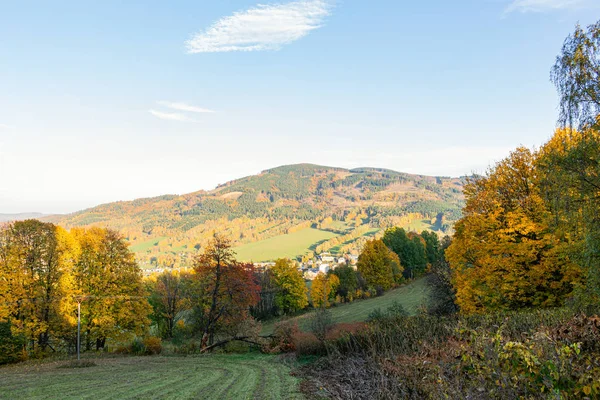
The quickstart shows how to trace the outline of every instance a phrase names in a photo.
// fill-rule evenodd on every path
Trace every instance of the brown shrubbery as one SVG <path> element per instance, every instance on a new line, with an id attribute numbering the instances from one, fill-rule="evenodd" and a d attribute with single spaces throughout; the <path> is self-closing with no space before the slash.
<path id="1" fill-rule="evenodd" d="M 334 398 L 380 399 L 398 399 L 447 398 L 451 399 L 524 398 L 600 398 L 600 318 L 597 311 L 585 313 L 561 309 L 550 310 L 491 314 L 482 316 L 439 318 L 425 316 L 409 317 L 389 317 L 372 321 L 367 328 L 327 341 L 328 356 L 303 369 L 304 373 L 313 384 L 304 386 L 323 388 Z"/>

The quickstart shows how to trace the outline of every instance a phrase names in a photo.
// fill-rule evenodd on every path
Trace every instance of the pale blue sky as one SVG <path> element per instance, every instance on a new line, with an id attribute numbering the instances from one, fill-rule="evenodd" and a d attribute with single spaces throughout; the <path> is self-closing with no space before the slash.
<path id="1" fill-rule="evenodd" d="M 481 171 L 519 145 L 538 146 L 549 138 L 555 125 L 557 99 L 548 74 L 563 41 L 579 21 L 583 26 L 600 19 L 600 1 L 586 0 L 357 1 L 353 0 L 261 1 L 238 0 L 200 1 L 0 1 L 0 213 L 35 211 L 60 214 L 111 201 L 213 188 L 216 184 L 283 164 L 307 162 L 344 167 L 373 166 L 423 174 L 456 176 Z"/>

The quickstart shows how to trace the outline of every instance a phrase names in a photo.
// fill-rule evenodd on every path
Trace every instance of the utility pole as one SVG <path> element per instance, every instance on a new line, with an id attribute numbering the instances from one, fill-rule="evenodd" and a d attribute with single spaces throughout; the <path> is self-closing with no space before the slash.
<path id="1" fill-rule="evenodd" d="M 78 307 L 77 326 L 77 359 L 79 362 L 80 358 L 80 307 L 81 303 L 82 302 L 78 301 Z"/>

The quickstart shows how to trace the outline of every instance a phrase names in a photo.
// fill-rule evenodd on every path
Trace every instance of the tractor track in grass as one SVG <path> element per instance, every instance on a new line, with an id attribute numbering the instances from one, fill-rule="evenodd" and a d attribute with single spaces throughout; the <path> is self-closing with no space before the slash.
<path id="1" fill-rule="evenodd" d="M 303 399 L 299 391 L 298 379 L 290 375 L 290 367 L 279 361 L 277 356 L 257 354 L 244 354 L 242 355 L 213 355 L 182 357 L 168 356 L 103 358 L 93 359 L 97 365 L 86 368 L 61 368 L 67 362 L 25 363 L 0 368 L 0 399 L 69 399 L 73 398 L 108 399 L 258 399 Z"/>

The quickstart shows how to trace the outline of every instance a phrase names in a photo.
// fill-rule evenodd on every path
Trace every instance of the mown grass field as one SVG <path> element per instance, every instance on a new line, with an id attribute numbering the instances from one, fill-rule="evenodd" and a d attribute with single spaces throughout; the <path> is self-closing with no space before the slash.
<path id="1" fill-rule="evenodd" d="M 279 356 L 274 356 L 250 353 L 242 355 L 215 355 L 180 357 L 127 357 L 94 359 L 97 365 L 85 368 L 60 368 L 67 362 L 26 363 L 0 368 L 0 399 L 303 399 L 298 387 L 298 379 L 290 375 L 291 367 L 280 361 Z"/>
<path id="2" fill-rule="evenodd" d="M 162 236 L 161 237 L 157 237 L 137 244 L 129 247 L 130 251 L 135 252 L 143 252 L 155 246 L 162 240 L 166 239 L 168 237 Z"/>
<path id="3" fill-rule="evenodd" d="M 237 259 L 241 261 L 251 261 L 256 262 L 267 261 L 285 257 L 292 258 L 306 253 L 311 250 L 311 247 L 322 241 L 325 241 L 339 235 L 331 232 L 312 228 L 307 228 L 299 231 L 274 237 L 257 242 L 246 244 L 233 249 L 237 254 Z"/>
<path id="4" fill-rule="evenodd" d="M 413 315 L 417 312 L 418 308 L 426 302 L 427 298 L 428 289 L 425 278 L 421 278 L 404 286 L 387 292 L 382 296 L 338 305 L 330 308 L 334 323 L 345 323 L 366 321 L 370 313 L 378 308 L 384 311 L 396 302 L 402 305 L 406 311 Z M 302 331 L 309 331 L 309 319 L 313 312 L 309 312 L 293 318 L 298 321 L 298 325 Z M 279 321 L 275 319 L 263 323 L 262 334 L 268 334 L 272 333 L 275 323 Z"/>

